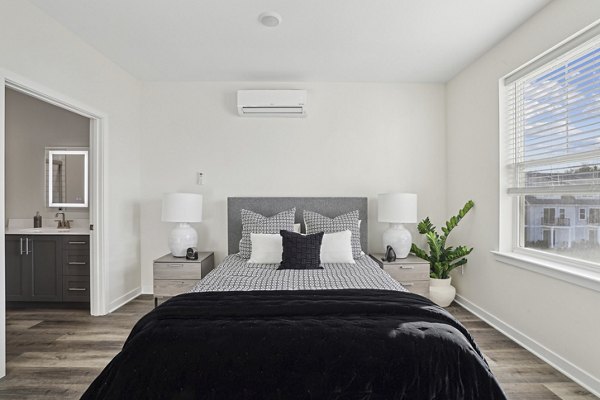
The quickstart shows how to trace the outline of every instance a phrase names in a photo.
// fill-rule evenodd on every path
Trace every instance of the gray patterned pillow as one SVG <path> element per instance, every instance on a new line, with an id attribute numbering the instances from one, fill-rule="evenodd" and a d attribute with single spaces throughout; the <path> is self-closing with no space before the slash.
<path id="1" fill-rule="evenodd" d="M 243 229 L 242 232 L 242 238 L 239 245 L 239 255 L 244 258 L 249 259 L 251 255 L 251 233 L 260 234 L 279 234 L 281 230 L 293 231 L 294 227 L 295 213 L 296 209 L 294 208 L 281 212 L 271 217 L 266 217 L 260 214 L 244 209 L 241 210 L 241 217 Z"/>
<path id="2" fill-rule="evenodd" d="M 357 259 L 361 257 L 360 229 L 359 222 L 359 211 L 358 210 L 338 216 L 332 219 L 311 211 L 304 211 L 303 216 L 306 229 L 306 234 L 313 234 L 318 232 L 333 233 L 347 230 L 351 230 L 351 241 L 353 258 Z"/>

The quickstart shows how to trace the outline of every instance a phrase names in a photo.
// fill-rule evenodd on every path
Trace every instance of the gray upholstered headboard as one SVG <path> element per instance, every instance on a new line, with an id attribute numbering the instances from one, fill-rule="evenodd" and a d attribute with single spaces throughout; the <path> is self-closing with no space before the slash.
<path id="1" fill-rule="evenodd" d="M 361 222 L 361 244 L 363 251 L 367 254 L 368 234 L 368 201 L 366 197 L 230 197 L 227 202 L 228 222 L 228 253 L 233 254 L 239 252 L 239 243 L 242 234 L 241 209 L 247 209 L 269 217 L 283 211 L 296 207 L 296 223 L 304 222 L 302 216 L 304 210 L 317 212 L 325 216 L 332 218 L 358 209 Z"/>

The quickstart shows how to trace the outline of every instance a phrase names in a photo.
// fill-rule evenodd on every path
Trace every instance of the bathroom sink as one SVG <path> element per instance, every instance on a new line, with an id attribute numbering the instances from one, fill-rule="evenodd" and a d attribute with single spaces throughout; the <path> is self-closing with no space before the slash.
<path id="1" fill-rule="evenodd" d="M 62 232 L 66 232 L 70 231 L 70 229 L 58 228 L 44 227 L 42 228 L 29 228 L 21 229 L 22 232 L 27 233 L 49 233 L 49 234 L 53 233 Z"/>

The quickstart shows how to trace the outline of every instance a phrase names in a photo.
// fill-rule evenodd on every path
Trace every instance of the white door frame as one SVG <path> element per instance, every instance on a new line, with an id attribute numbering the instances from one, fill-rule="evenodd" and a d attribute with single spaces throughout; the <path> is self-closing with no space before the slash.
<path id="1" fill-rule="evenodd" d="M 5 299 L 6 294 L 5 287 L 5 88 L 10 88 L 80 115 L 90 119 L 90 150 L 91 192 L 89 209 L 90 213 L 90 222 L 94 227 L 90 239 L 90 309 L 91 315 L 104 315 L 108 313 L 108 301 L 107 297 L 108 287 L 108 272 L 106 267 L 108 260 L 108 214 L 106 210 L 108 191 L 107 179 L 108 175 L 108 159 L 106 150 L 108 135 L 108 115 L 70 97 L 6 70 L 0 70 L 0 205 L 0 255 L 0 339 L 0 377 L 4 376 L 6 371 L 6 354 Z"/>

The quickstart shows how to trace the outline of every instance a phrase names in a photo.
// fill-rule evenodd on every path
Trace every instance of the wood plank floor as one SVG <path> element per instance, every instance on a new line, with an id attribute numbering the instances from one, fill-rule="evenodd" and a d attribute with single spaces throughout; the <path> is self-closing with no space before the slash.
<path id="1" fill-rule="evenodd" d="M 7 310 L 7 376 L 0 380 L 0 399 L 77 399 L 104 367 L 120 349 L 135 322 L 154 307 L 151 296 L 141 296 L 108 316 L 91 317 L 86 310 L 36 308 Z M 569 379 L 504 336 L 470 313 L 459 306 L 453 305 L 449 310 L 471 331 L 508 396 L 512 400 L 530 399 L 551 400 L 589 400 L 597 398 Z"/>

